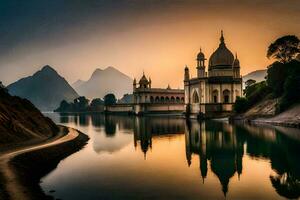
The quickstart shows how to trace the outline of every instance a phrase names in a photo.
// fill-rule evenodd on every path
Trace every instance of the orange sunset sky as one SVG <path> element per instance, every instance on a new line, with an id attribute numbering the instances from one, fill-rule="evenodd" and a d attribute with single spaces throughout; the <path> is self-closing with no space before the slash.
<path id="1" fill-rule="evenodd" d="M 71 83 L 78 79 L 87 80 L 96 68 L 104 68 L 112 66 L 133 78 L 140 78 L 144 69 L 147 76 L 151 76 L 154 87 L 166 87 L 169 83 L 172 88 L 183 87 L 183 70 L 186 63 L 190 68 L 192 76 L 196 76 L 195 59 L 200 47 L 208 58 L 218 46 L 221 28 L 224 30 L 225 41 L 228 47 L 233 53 L 237 52 L 241 63 L 241 71 L 243 75 L 258 69 L 264 69 L 272 62 L 266 58 L 266 51 L 269 44 L 277 38 L 286 34 L 293 34 L 300 37 L 300 1 L 294 0 L 281 1 L 277 0 L 250 0 L 240 1 L 230 0 L 226 1 L 220 0 L 211 1 L 207 0 L 191 0 L 183 1 L 179 0 L 147 1 L 128 0 L 120 1 L 75 1 L 51 1 L 46 5 L 33 0 L 16 4 L 8 2 L 1 5 L 0 10 L 0 22 L 0 80 L 8 84 L 22 77 L 30 75 L 43 66 L 49 64 L 54 68 Z"/>

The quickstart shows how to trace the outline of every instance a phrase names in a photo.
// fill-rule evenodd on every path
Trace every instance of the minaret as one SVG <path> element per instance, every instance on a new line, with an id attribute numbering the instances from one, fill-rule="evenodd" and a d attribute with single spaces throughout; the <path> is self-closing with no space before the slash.
<path id="1" fill-rule="evenodd" d="M 150 76 L 149 78 L 149 87 L 151 90 L 151 84 L 152 82 Z"/>
<path id="2" fill-rule="evenodd" d="M 240 78 L 240 63 L 237 56 L 237 52 L 235 55 L 235 58 L 233 64 L 233 74 L 234 78 Z"/>
<path id="3" fill-rule="evenodd" d="M 189 81 L 190 76 L 189 75 L 189 69 L 187 65 L 186 64 L 184 76 L 184 81 Z"/>
<path id="4" fill-rule="evenodd" d="M 200 51 L 197 56 L 197 76 L 198 78 L 202 78 L 205 77 L 205 61 L 206 59 L 204 53 L 202 53 L 202 49 L 200 47 Z"/>
<path id="5" fill-rule="evenodd" d="M 135 92 L 136 88 L 136 79 L 134 77 L 133 84 L 133 92 Z"/>
<path id="6" fill-rule="evenodd" d="M 189 79 L 190 81 L 189 69 L 187 65 L 185 66 L 184 75 L 184 85 L 185 99 L 184 97 L 185 101 L 185 106 L 186 114 L 189 115 L 190 111 L 190 90 Z"/>

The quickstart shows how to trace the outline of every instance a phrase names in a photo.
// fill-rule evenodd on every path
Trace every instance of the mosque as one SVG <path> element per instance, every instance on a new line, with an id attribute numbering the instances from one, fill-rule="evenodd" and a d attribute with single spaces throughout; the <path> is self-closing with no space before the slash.
<path id="1" fill-rule="evenodd" d="M 173 89 L 169 86 L 166 88 L 152 88 L 151 86 L 152 82 L 150 76 L 148 79 L 144 73 L 138 82 L 134 78 L 133 85 L 133 101 L 129 104 L 120 104 L 107 107 L 107 111 L 112 112 L 127 112 L 136 114 L 159 113 L 174 114 L 172 113 L 182 114 L 184 113 L 192 118 L 204 117 L 208 118 L 219 117 L 224 117 L 229 115 L 233 109 L 233 105 L 237 97 L 242 96 L 242 78 L 240 74 L 240 64 L 236 54 L 234 58 L 234 55 L 226 46 L 222 30 L 221 34 L 219 47 L 217 49 L 210 57 L 208 61 L 208 69 L 206 72 L 206 58 L 201 49 L 197 56 L 197 63 L 196 67 L 197 71 L 197 75 L 194 79 L 190 77 L 189 69 L 186 65 L 184 72 L 184 89 Z"/>
<path id="2" fill-rule="evenodd" d="M 136 114 L 159 113 L 165 113 L 169 114 L 174 113 L 182 114 L 184 110 L 184 90 L 180 89 L 172 89 L 169 85 L 165 88 L 153 88 L 151 85 L 151 78 L 147 78 L 144 73 L 138 83 L 134 78 L 133 85 L 133 105 L 134 103 L 133 112 Z"/>
<path id="3" fill-rule="evenodd" d="M 234 103 L 237 97 L 242 96 L 242 78 L 240 74 L 240 64 L 236 53 L 235 58 L 231 51 L 226 46 L 224 36 L 222 30 L 221 34 L 219 47 L 217 49 L 210 57 L 208 61 L 208 69 L 206 72 L 206 58 L 201 49 L 197 56 L 197 75 L 194 79 L 190 77 L 189 69 L 186 65 L 184 72 L 184 81 L 185 103 L 185 112 L 191 116 L 218 117 L 227 116 L 232 111 Z"/>

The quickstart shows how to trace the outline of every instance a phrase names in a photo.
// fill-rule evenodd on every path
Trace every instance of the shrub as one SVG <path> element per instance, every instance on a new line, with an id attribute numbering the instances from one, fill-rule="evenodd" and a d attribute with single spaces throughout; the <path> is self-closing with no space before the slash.
<path id="1" fill-rule="evenodd" d="M 249 108 L 248 101 L 246 98 L 242 97 L 237 97 L 236 101 L 234 105 L 234 108 L 235 112 L 239 113 L 243 113 L 244 112 Z"/>

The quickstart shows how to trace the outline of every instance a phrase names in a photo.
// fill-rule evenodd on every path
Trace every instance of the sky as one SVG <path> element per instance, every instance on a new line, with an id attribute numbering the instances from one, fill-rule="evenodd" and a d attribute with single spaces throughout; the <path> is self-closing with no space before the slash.
<path id="1" fill-rule="evenodd" d="M 25 0 L 0 0 L 0 81 L 7 85 L 25 76 L 29 76 L 45 65 L 50 65 L 71 83 L 79 79 L 87 80 L 96 68 L 104 68 L 112 66 L 131 77 L 139 79 L 144 71 L 147 76 L 151 76 L 153 87 L 165 87 L 169 84 L 174 88 L 183 87 L 183 72 L 185 64 L 189 66 L 192 77 L 196 76 L 196 57 L 200 47 L 208 59 L 218 46 L 221 30 L 223 30 L 226 44 L 233 53 L 237 52 L 241 65 L 242 76 L 257 69 L 264 69 L 273 61 L 266 58 L 266 53 L 268 45 L 279 37 L 284 35 L 291 34 L 300 37 L 300 0 L 152 0 Z"/>

